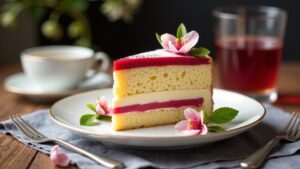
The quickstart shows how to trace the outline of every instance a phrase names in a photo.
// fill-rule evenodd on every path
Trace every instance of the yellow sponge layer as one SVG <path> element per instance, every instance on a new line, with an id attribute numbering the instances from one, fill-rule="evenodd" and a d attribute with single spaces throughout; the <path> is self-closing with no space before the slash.
<path id="1" fill-rule="evenodd" d="M 128 69 L 116 71 L 114 73 L 114 83 L 113 90 L 115 98 L 123 98 L 123 97 L 146 93 L 162 91 L 190 90 L 204 89 L 211 88 L 213 79 L 212 78 L 212 64 L 204 64 L 202 65 L 194 65 L 182 66 L 184 65 L 176 66 L 157 66 L 138 68 Z"/>
<path id="2" fill-rule="evenodd" d="M 155 109 L 144 112 L 134 112 L 119 114 L 113 114 L 112 117 L 112 125 L 113 129 L 117 131 L 124 130 L 133 129 L 137 128 L 150 127 L 162 125 L 172 124 L 176 123 L 181 120 L 185 119 L 183 111 L 188 107 L 182 107 L 180 108 L 171 108 Z M 199 111 L 200 111 L 201 107 L 191 107 L 193 108 Z"/>

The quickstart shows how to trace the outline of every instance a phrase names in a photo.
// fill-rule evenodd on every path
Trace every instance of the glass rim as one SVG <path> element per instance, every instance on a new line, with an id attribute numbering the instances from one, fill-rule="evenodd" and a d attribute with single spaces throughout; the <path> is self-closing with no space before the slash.
<path id="1" fill-rule="evenodd" d="M 222 6 L 215 8 L 212 12 L 213 16 L 220 18 L 227 19 L 236 19 L 240 17 L 242 17 L 237 11 L 241 9 L 247 10 L 249 11 L 262 12 L 262 14 L 255 16 L 248 15 L 247 18 L 256 19 L 274 19 L 280 17 L 287 17 L 287 12 L 283 9 L 278 7 L 268 6 Z M 274 13 L 271 15 L 266 15 L 269 13 Z"/>

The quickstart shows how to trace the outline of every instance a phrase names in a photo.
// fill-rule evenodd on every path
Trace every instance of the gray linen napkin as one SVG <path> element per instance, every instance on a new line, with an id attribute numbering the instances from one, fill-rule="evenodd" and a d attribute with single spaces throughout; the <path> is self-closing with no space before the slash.
<path id="1" fill-rule="evenodd" d="M 260 124 L 248 131 L 238 136 L 225 140 L 190 149 L 182 150 L 170 150 L 166 151 L 150 150 L 134 150 L 110 147 L 102 144 L 100 142 L 85 138 L 75 134 L 53 123 L 48 116 L 48 110 L 41 110 L 22 117 L 40 131 L 50 137 L 57 137 L 83 148 L 93 153 L 106 156 L 124 162 L 128 169 L 132 169 L 145 167 L 168 168 L 176 169 L 177 168 L 202 168 L 206 169 L 227 168 L 239 168 L 239 164 L 244 158 L 264 144 L 274 136 L 286 123 L 291 115 L 271 105 L 265 105 L 268 113 Z M 296 169 L 300 169 L 300 141 L 282 144 L 269 156 L 269 160 L 265 163 L 264 168 L 269 169 L 283 168 Z M 17 139 L 27 145 L 39 151 L 49 154 L 49 151 L 53 145 L 49 144 L 39 144 L 33 143 L 28 140 L 21 134 L 17 130 L 10 120 L 0 122 L 0 133 L 9 133 Z M 63 149 L 71 159 L 80 169 L 95 169 L 104 168 L 91 160 L 69 150 Z"/>

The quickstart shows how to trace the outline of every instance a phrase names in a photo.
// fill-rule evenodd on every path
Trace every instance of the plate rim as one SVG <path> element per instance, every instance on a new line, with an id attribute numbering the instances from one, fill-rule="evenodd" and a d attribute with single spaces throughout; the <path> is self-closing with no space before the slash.
<path id="1" fill-rule="evenodd" d="M 75 127 L 70 126 L 66 124 L 55 118 L 53 114 L 53 109 L 55 105 L 71 97 L 77 97 L 80 95 L 84 95 L 88 93 L 92 93 L 96 91 L 103 90 L 109 90 L 113 89 L 109 87 L 108 88 L 104 88 L 100 89 L 92 90 L 80 93 L 63 98 L 55 102 L 51 107 L 48 113 L 48 114 L 52 121 L 61 126 L 66 128 L 70 130 L 84 135 L 95 136 L 105 138 L 103 137 L 110 138 L 126 138 L 124 137 L 131 139 L 150 139 L 148 140 L 157 139 L 184 139 L 194 137 L 200 137 L 202 138 L 207 137 L 207 138 L 211 137 L 220 136 L 226 134 L 231 134 L 236 133 L 240 131 L 244 131 L 245 129 L 254 127 L 255 126 L 260 123 L 265 116 L 266 114 L 266 109 L 264 105 L 256 100 L 250 97 L 240 93 L 232 91 L 222 89 L 218 88 L 213 88 L 213 91 L 216 90 L 237 94 L 252 100 L 262 107 L 263 109 L 263 114 L 256 120 L 247 125 L 223 132 L 210 133 L 209 135 L 198 135 L 188 136 L 184 135 L 168 136 L 134 136 L 130 135 L 126 136 L 122 135 L 116 135 L 109 133 L 110 134 L 105 134 L 97 133 L 87 130 Z"/>

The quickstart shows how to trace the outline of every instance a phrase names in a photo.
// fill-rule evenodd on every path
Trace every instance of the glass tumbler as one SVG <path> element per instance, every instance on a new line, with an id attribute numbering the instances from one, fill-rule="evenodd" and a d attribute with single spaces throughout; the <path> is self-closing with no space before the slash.
<path id="1" fill-rule="evenodd" d="M 220 79 L 221 87 L 226 89 L 235 91 L 246 94 L 262 102 L 274 102 L 277 98 L 276 81 L 280 66 L 282 54 L 284 33 L 285 31 L 287 17 L 287 13 L 283 10 L 275 7 L 257 6 L 247 7 L 238 6 L 234 7 L 221 7 L 214 10 L 213 13 L 215 21 L 214 32 L 215 30 L 215 41 L 216 53 Z"/>

